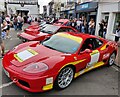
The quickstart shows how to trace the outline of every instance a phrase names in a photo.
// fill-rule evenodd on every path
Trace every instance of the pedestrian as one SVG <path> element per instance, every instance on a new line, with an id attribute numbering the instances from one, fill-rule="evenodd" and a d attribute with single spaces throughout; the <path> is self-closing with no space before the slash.
<path id="1" fill-rule="evenodd" d="M 28 17 L 27 19 L 27 15 L 25 15 L 23 16 L 24 22 L 25 23 L 27 23 Z"/>
<path id="2" fill-rule="evenodd" d="M 70 26 L 74 28 L 77 26 L 75 25 L 77 25 L 75 20 L 71 20 L 70 22 Z"/>
<path id="3" fill-rule="evenodd" d="M 5 13 L 3 11 L 1 16 L 2 18 L 2 24 L 5 19 Z"/>
<path id="4" fill-rule="evenodd" d="M 83 25 L 84 25 L 84 29 L 83 33 L 89 33 L 88 32 L 88 31 L 87 27 L 88 29 L 87 24 L 87 20 L 88 19 L 84 18 Z M 84 32 L 84 31 L 85 31 L 86 32 Z"/>
<path id="5" fill-rule="evenodd" d="M 82 20 L 82 18 L 79 18 L 76 23 L 77 23 L 77 29 L 80 33 L 81 32 Z"/>
<path id="6" fill-rule="evenodd" d="M 81 31 L 82 33 L 86 33 L 86 18 L 83 18 L 82 21 Z"/>
<path id="7" fill-rule="evenodd" d="M 17 26 L 18 22 L 17 16 L 15 14 L 13 21 L 13 25 L 15 30 L 17 30 Z"/>
<path id="8" fill-rule="evenodd" d="M 5 19 L 1 25 L 1 35 L 2 39 L 6 39 L 6 35 L 7 27 L 7 21 L 6 23 Z"/>
<path id="9" fill-rule="evenodd" d="M 28 20 L 28 24 L 31 24 L 32 20 L 31 14 L 30 17 L 29 15 L 27 22 Z"/>
<path id="10" fill-rule="evenodd" d="M 100 29 L 99 30 L 98 35 L 101 37 L 103 37 L 104 28 L 105 22 L 103 18 L 99 24 Z"/>
<path id="11" fill-rule="evenodd" d="M 107 22 L 104 22 L 103 31 L 103 38 L 106 38 L 107 28 Z"/>
<path id="12" fill-rule="evenodd" d="M 115 37 L 115 42 L 118 43 L 120 36 L 120 25 L 118 25 L 118 29 L 117 27 Z"/>
<path id="13" fill-rule="evenodd" d="M 89 25 L 89 29 L 88 27 L 89 30 L 89 34 L 91 35 L 94 35 L 95 33 L 95 23 L 93 18 L 91 18 L 91 19 L 88 25 Z"/>
<path id="14" fill-rule="evenodd" d="M 1 12 L 0 14 L 0 50 L 2 58 L 4 55 L 4 49 L 5 49 L 3 41 L 1 37 L 1 25 L 2 21 Z"/>
<path id="15" fill-rule="evenodd" d="M 17 18 L 18 20 L 18 30 L 22 30 L 23 20 L 23 19 L 20 14 L 19 14 Z"/>
<path id="16" fill-rule="evenodd" d="M 5 20 L 7 23 L 6 36 L 6 38 L 10 38 L 12 36 L 9 35 L 10 31 L 10 28 L 11 24 L 9 15 L 7 15 L 5 19 Z"/>

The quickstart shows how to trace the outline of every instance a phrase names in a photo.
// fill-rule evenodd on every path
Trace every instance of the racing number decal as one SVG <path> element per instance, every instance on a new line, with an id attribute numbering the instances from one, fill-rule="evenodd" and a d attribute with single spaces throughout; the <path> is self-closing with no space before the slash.
<path id="1" fill-rule="evenodd" d="M 91 60 L 90 61 L 87 65 L 87 67 L 89 67 L 93 65 L 98 62 L 100 56 L 100 52 L 97 50 L 95 50 L 91 53 L 90 54 Z"/>

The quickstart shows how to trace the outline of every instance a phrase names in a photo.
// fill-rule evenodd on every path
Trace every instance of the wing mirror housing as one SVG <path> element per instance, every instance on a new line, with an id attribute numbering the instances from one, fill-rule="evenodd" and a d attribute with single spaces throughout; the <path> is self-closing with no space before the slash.
<path id="1" fill-rule="evenodd" d="M 93 52 L 89 49 L 85 49 L 84 51 L 80 52 L 80 54 L 87 53 L 91 53 Z"/>

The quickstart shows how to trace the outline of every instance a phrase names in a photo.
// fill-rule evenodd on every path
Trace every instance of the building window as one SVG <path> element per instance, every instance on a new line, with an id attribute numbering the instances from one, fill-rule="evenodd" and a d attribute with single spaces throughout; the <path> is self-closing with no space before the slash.
<path id="1" fill-rule="evenodd" d="M 116 30 L 118 26 L 119 24 L 120 26 L 120 13 L 116 13 L 115 23 L 114 24 L 113 32 L 115 35 Z"/>

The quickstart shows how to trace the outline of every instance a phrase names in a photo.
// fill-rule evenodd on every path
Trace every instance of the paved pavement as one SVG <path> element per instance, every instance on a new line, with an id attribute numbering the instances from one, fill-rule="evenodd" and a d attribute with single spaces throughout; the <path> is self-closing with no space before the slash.
<path id="1" fill-rule="evenodd" d="M 0 90 L 0 94 L 3 95 L 31 95 L 29 96 L 34 97 L 42 95 L 118 95 L 118 82 L 119 82 L 118 78 L 118 74 L 119 72 L 117 67 L 115 66 L 111 66 L 113 67 L 102 67 L 85 74 L 79 77 L 75 80 L 73 82 L 69 87 L 61 91 L 57 91 L 53 89 L 53 90 L 47 92 L 41 93 L 31 93 L 24 90 L 20 88 L 14 84 L 8 86 L 1 89 Z M 10 39 L 6 39 L 5 42 L 6 52 L 8 49 L 12 49 L 15 46 L 21 43 L 21 42 L 16 36 L 17 33 L 22 33 L 18 31 L 16 33 L 12 28 L 11 33 L 12 38 Z M 5 74 L 3 71 L 2 66 L 3 65 L 0 65 L 0 79 L 3 79 L 1 80 L 0 81 L 0 87 L 3 84 L 7 83 L 11 81 Z M 119 60 L 120 54 L 120 46 L 118 52 L 116 63 L 118 66 L 120 63 L 120 58 Z M 24 27 L 29 26 L 27 25 L 23 27 L 26 28 Z M 1 63 L 1 59 L 0 58 L 0 63 Z M 8 96 L 11 97 L 13 96 Z"/>

